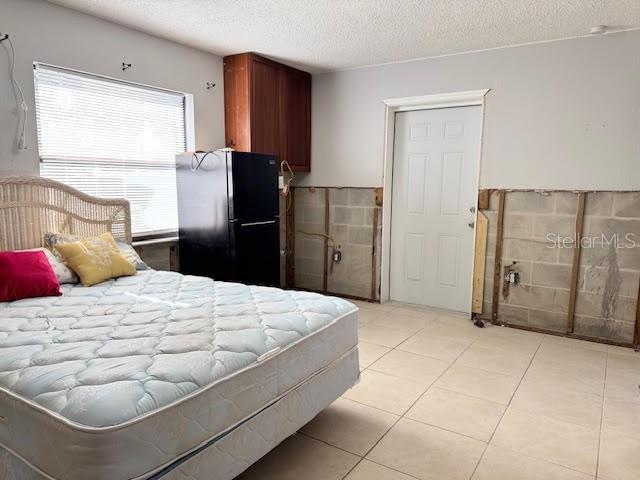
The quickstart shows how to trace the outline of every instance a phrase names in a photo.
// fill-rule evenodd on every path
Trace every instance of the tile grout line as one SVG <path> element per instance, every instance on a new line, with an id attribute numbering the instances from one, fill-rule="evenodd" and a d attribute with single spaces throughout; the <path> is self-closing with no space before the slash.
<path id="1" fill-rule="evenodd" d="M 382 435 L 374 445 L 361 456 L 352 453 L 323 441 L 314 438 L 309 435 L 301 434 L 309 437 L 319 441 L 333 447 L 343 451 L 359 457 L 359 459 L 349 470 L 342 478 L 342 480 L 349 476 L 352 471 L 360 464 L 365 457 L 379 442 L 397 423 L 404 416 L 402 415 L 398 416 L 398 414 L 391 412 L 356 401 L 345 397 L 346 399 L 359 404 L 365 406 L 390 414 L 396 415 L 398 418 Z M 384 345 L 377 344 L 373 342 L 364 342 L 368 343 L 386 348 L 390 349 L 375 360 L 369 365 L 360 371 L 360 375 L 375 363 L 387 355 L 395 350 L 398 346 L 419 333 L 425 329 L 429 325 L 434 322 L 431 319 L 428 324 L 424 326 L 399 343 L 395 347 L 391 347 Z M 391 469 L 400 473 L 404 473 L 386 466 L 382 465 L 383 467 Z M 382 372 L 378 372 L 375 370 L 370 370 L 379 373 L 384 373 Z M 386 313 L 392 313 L 391 312 L 384 312 Z M 399 376 L 394 378 L 400 378 Z M 413 478 L 417 478 L 410 475 Z M 427 390 L 431 387 L 429 386 Z M 369 459 L 366 460 L 370 461 Z"/>
<path id="2" fill-rule="evenodd" d="M 364 453 L 356 463 L 342 478 L 342 480 L 346 479 L 350 474 L 362 461 L 366 456 L 380 441 L 397 423 L 404 416 L 399 416 L 398 420 L 395 421 L 381 436 L 371 448 Z M 395 350 L 398 346 L 419 333 L 420 332 L 425 329 L 427 325 L 426 325 L 405 339 L 394 347 L 390 347 L 383 345 L 379 345 L 389 349 L 390 350 L 382 355 L 368 366 L 363 369 L 360 373 L 361 376 L 364 371 L 369 369 L 371 365 L 372 365 L 387 355 Z M 347 398 L 347 399 L 363 405 L 371 407 L 383 412 L 392 414 L 392 412 L 389 412 L 376 407 L 372 407 L 363 403 L 353 400 Z M 372 342 L 366 342 L 369 343 L 374 343 Z M 385 466 L 384 466 L 386 468 L 390 468 Z"/>
<path id="3" fill-rule="evenodd" d="M 324 440 L 315 437 L 310 434 L 298 430 L 294 435 L 300 435 L 316 441 L 328 446 L 336 449 L 351 455 L 360 458 L 364 458 L 359 454 L 355 453 L 338 446 L 331 444 Z"/>
<path id="4" fill-rule="evenodd" d="M 506 406 L 506 407 L 501 416 L 499 421 L 497 422 L 496 426 L 487 442 L 485 447 L 474 468 L 468 480 L 472 480 L 477 471 L 478 468 L 487 451 L 489 446 L 490 446 L 495 434 L 503 420 L 510 406 L 512 401 L 520 387 L 523 381 L 525 376 L 537 354 L 544 340 L 544 337 L 541 337 L 540 342 L 536 350 L 532 356 L 527 367 L 523 373 Z"/>
<path id="5" fill-rule="evenodd" d="M 474 338 L 469 346 L 468 346 L 452 361 L 403 350 L 399 347 L 410 339 L 422 333 L 435 323 L 441 323 L 437 319 L 431 321 L 401 342 L 393 347 L 377 344 L 373 342 L 365 342 L 389 349 L 388 351 L 379 357 L 361 371 L 367 370 L 392 377 L 402 379 L 417 384 L 421 383 L 403 377 L 385 372 L 379 371 L 372 367 L 377 362 L 394 351 L 402 352 L 416 355 L 434 360 L 450 362 L 448 367 L 429 384 L 427 388 L 383 434 L 373 446 L 362 455 L 359 460 L 345 476 L 343 479 L 347 476 L 361 463 L 363 459 L 389 469 L 409 476 L 415 478 L 414 476 L 383 464 L 377 462 L 366 457 L 399 422 L 403 418 L 423 424 L 434 428 L 470 438 L 478 441 L 479 439 L 472 437 L 424 422 L 407 417 L 408 413 L 418 401 L 424 397 L 434 386 L 441 376 L 450 370 L 455 363 L 470 348 L 480 340 L 478 337 Z M 495 428 L 486 444 L 485 448 L 477 463 L 471 476 L 475 475 L 478 467 L 485 455 L 489 445 L 494 437 L 497 430 L 503 420 L 512 401 L 522 384 L 527 373 L 540 350 L 547 336 L 541 335 L 535 350 L 530 359 L 506 405 L 503 413 Z M 506 450 L 511 451 L 523 457 L 539 461 L 584 474 L 585 472 L 578 470 L 553 462 L 512 450 L 507 448 Z M 354 400 L 348 399 L 351 401 L 380 411 L 397 415 L 397 413 L 391 412 Z M 601 415 L 600 442 L 602 434 L 602 426 L 604 415 L 604 389 L 607 387 L 604 384 L 602 396 L 603 402 Z M 515 377 L 515 376 L 480 368 L 480 370 L 510 377 Z M 607 363 L 610 354 L 607 350 Z M 606 371 L 609 368 L 605 368 L 605 383 L 606 381 Z M 467 395 L 476 398 L 482 398 L 472 395 Z M 596 465 L 596 477 L 598 473 L 598 469 Z M 597 450 L 599 455 L 600 443 Z M 469 366 L 466 368 L 479 368 Z"/>
<path id="6" fill-rule="evenodd" d="M 386 410 L 383 409 L 379 407 L 375 407 L 364 403 L 362 401 L 354 400 L 350 398 L 346 397 L 340 397 L 363 406 L 371 408 L 377 410 L 377 411 L 389 414 L 400 417 L 403 415 L 400 415 L 400 414 Z M 394 378 L 398 378 L 400 377 L 396 377 Z"/>
<path id="7" fill-rule="evenodd" d="M 343 480 L 347 478 L 355 469 L 362 461 L 365 458 L 363 457 L 359 457 L 358 461 L 347 471 L 345 475 L 341 477 L 341 480 Z"/>
<path id="8" fill-rule="evenodd" d="M 412 407 L 413 405 L 408 409 L 406 413 L 401 415 L 392 412 L 368 405 L 358 401 L 345 398 L 343 399 L 378 411 L 384 413 L 390 414 L 399 417 L 398 421 L 403 418 L 424 425 L 426 425 L 435 429 L 455 434 L 456 435 L 465 437 L 473 440 L 482 442 L 487 444 L 487 441 L 468 435 L 470 434 L 461 433 L 457 431 L 451 430 L 438 425 L 431 424 L 427 422 L 413 418 L 405 416 Z M 433 384 L 430 384 L 422 395 L 417 399 L 415 403 L 416 403 L 433 388 L 441 389 L 446 390 L 441 387 L 437 387 Z M 486 400 L 479 397 L 475 397 L 470 395 L 462 394 L 458 392 L 447 390 L 448 391 L 473 398 L 481 400 Z M 323 440 L 318 439 L 307 433 L 303 434 L 309 437 L 324 442 Z M 506 405 L 502 404 L 497 404 L 499 405 L 506 408 Z M 361 454 L 356 454 L 352 452 L 348 452 L 359 456 Z M 384 436 L 388 431 L 387 429 L 382 436 Z M 396 421 L 389 429 L 389 430 L 395 425 Z M 340 447 L 335 447 L 340 449 Z M 485 401 L 491 402 L 487 400 Z"/>
<path id="9" fill-rule="evenodd" d="M 508 447 L 501 446 L 499 447 L 510 452 L 526 458 L 552 465 L 584 475 L 587 475 L 592 480 L 596 480 L 596 477 L 581 470 L 546 459 L 534 456 L 512 449 Z M 542 334 L 541 342 L 538 348 L 534 354 L 530 363 L 522 377 L 522 378 L 515 390 L 509 403 L 510 404 L 512 399 L 517 391 L 532 363 L 538 353 L 538 351 L 546 339 L 556 337 L 552 337 L 547 334 Z M 563 421 L 563 423 L 574 425 L 569 422 Z M 539 415 L 545 418 L 553 418 L 542 415 Z M 578 392 L 582 394 L 586 392 Z M 608 359 L 608 351 L 607 354 Z"/>
<path id="10" fill-rule="evenodd" d="M 476 467 L 476 471 L 480 461 L 484 457 L 487 448 L 495 434 L 495 431 L 501 422 L 513 399 L 518 390 L 521 386 L 527 373 L 540 350 L 544 343 L 547 336 L 542 334 L 538 343 L 535 350 L 532 355 L 526 368 L 520 378 L 517 385 L 508 402 L 505 406 L 505 410 L 496 428 L 492 434 L 491 437 L 487 443 L 487 447 L 480 458 Z M 406 380 L 405 378 L 383 372 L 381 372 L 369 367 L 371 367 L 379 360 L 386 355 L 390 353 L 394 350 L 396 350 L 407 353 L 410 353 L 431 359 L 443 361 L 442 359 L 437 358 L 428 356 L 413 352 L 408 352 L 400 349 L 401 345 L 411 338 L 419 334 L 424 328 L 414 334 L 410 337 L 399 344 L 370 364 L 365 370 L 368 369 L 375 372 L 384 374 L 398 378 L 402 378 Z M 569 467 L 552 461 L 546 460 L 507 448 L 505 449 L 522 456 L 523 457 L 542 462 L 579 473 L 583 474 L 588 475 L 586 472 Z M 602 425 L 604 417 L 604 405 L 605 397 L 604 392 L 606 388 L 606 384 L 603 384 L 603 390 L 600 396 L 598 397 L 602 398 L 602 402 L 601 425 Z M 455 432 L 432 425 L 425 422 L 421 422 L 418 420 L 413 420 L 422 423 L 438 429 L 451 432 L 459 435 L 466 436 L 466 435 Z M 607 360 L 605 364 L 605 383 L 606 379 L 608 367 L 608 359 L 611 354 L 608 350 L 605 352 L 607 354 L 606 358 Z M 422 394 L 418 400 L 424 396 L 428 391 L 432 389 L 437 381 L 437 378 L 429 387 L 426 392 Z M 446 373 L 464 352 L 456 358 L 442 374 Z M 479 369 L 488 372 L 495 373 L 499 373 L 506 376 L 515 377 L 514 375 L 508 375 L 503 373 L 491 371 L 492 370 Z M 409 418 L 405 415 L 410 411 L 411 407 L 405 413 L 401 415 L 401 418 Z M 469 348 L 479 340 L 479 338 L 475 338 L 472 343 L 467 349 Z M 597 349 L 586 349 L 592 351 L 602 351 Z M 600 427 L 600 438 L 602 434 L 602 427 Z M 476 398 L 482 398 L 480 397 L 476 397 L 473 395 L 468 395 Z M 597 469 L 598 463 L 596 469 L 596 477 L 598 473 Z M 468 368 L 478 368 L 476 367 L 465 367 Z M 383 436 L 388 433 L 388 430 Z M 429 326 L 425 326 L 426 329 Z M 474 438 L 473 436 L 468 438 Z M 438 378 L 443 375 L 441 374 Z M 600 448 L 599 444 L 598 451 Z M 473 476 L 475 473 L 475 469 L 474 471 Z M 369 461 L 373 460 L 367 459 Z M 599 462 L 599 455 L 598 460 Z"/>
<path id="11" fill-rule="evenodd" d="M 602 442 L 603 429 L 605 404 L 606 400 L 605 395 L 606 389 L 606 385 L 608 370 L 608 362 L 610 353 L 608 348 L 607 352 L 605 364 L 605 373 L 602 392 L 602 405 L 601 410 L 600 429 L 598 439 L 598 444 L 596 462 L 595 475 L 595 479 L 599 479 L 599 471 L 600 453 Z"/>
<path id="12" fill-rule="evenodd" d="M 413 407 L 429 390 L 442 375 L 464 354 L 473 344 L 473 341 L 464 351 L 459 354 L 456 358 L 425 390 L 405 411 L 383 434 L 374 444 L 370 449 L 365 452 L 360 461 L 359 460 L 355 466 L 341 479 L 344 480 L 353 470 L 382 440 L 403 418 L 413 421 L 405 416 Z M 380 464 L 374 461 L 373 463 L 380 465 L 386 468 L 389 468 L 400 473 L 406 474 L 399 470 L 394 469 L 385 465 Z M 382 358 L 386 355 L 394 351 L 398 347 L 395 347 L 380 358 Z M 415 332 L 417 333 L 413 335 L 404 340 L 405 341 L 420 332 Z M 367 458 L 368 462 L 373 460 Z M 421 332 L 426 326 L 420 330 Z M 411 477 L 416 478 L 412 474 Z M 370 367 L 367 367 L 364 371 Z"/>
<path id="13" fill-rule="evenodd" d="M 372 344 L 390 349 L 389 351 L 384 354 L 371 364 L 371 365 L 392 351 L 396 349 L 402 344 L 420 333 L 433 323 L 433 321 L 429 321 L 429 323 L 420 328 L 393 347 L 386 345 L 379 344 L 371 341 L 363 340 L 364 343 Z M 411 353 L 410 351 L 406 353 Z M 432 356 L 428 358 L 433 358 Z M 368 366 L 365 370 L 369 368 Z M 360 341 L 360 339 L 357 340 Z"/>
<path id="14" fill-rule="evenodd" d="M 402 471 L 390 466 L 385 465 L 370 459 L 362 457 L 364 458 L 362 459 L 375 464 L 376 465 L 381 466 L 385 468 L 401 474 L 402 475 L 418 480 L 424 480 L 411 474 Z"/>

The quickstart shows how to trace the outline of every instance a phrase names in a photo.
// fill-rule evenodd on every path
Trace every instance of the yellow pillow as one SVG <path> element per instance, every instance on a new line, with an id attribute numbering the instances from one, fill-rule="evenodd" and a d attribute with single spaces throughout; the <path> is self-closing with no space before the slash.
<path id="1" fill-rule="evenodd" d="M 74 242 L 58 244 L 54 247 L 62 256 L 65 263 L 79 276 L 83 286 L 90 286 L 116 277 L 136 275 L 136 268 L 121 254 L 111 233 L 105 233 L 97 237 L 90 237 Z"/>

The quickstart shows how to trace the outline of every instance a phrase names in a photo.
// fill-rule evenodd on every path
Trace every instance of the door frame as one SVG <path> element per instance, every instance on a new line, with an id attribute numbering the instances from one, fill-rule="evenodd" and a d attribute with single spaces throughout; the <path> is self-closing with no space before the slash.
<path id="1" fill-rule="evenodd" d="M 484 132 L 485 98 L 490 89 L 473 90 L 410 97 L 392 98 L 383 100 L 385 107 L 383 183 L 381 267 L 381 282 L 380 301 L 384 303 L 390 300 L 390 272 L 391 250 L 391 227 L 393 176 L 394 139 L 395 129 L 395 113 L 397 112 L 471 106 L 481 106 L 480 135 L 479 150 L 477 156 L 478 168 L 475 189 L 478 191 L 481 165 Z M 471 311 L 472 290 L 469 294 L 469 311 Z M 474 230 L 474 249 L 475 247 L 475 228 Z"/>

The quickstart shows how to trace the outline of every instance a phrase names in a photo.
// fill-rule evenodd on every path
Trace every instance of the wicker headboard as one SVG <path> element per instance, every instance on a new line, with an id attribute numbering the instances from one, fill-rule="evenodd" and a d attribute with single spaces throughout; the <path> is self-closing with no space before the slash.
<path id="1" fill-rule="evenodd" d="M 92 236 L 111 231 L 115 239 L 131 240 L 130 202 L 123 199 L 105 199 L 90 196 L 59 182 L 41 177 L 0 176 L 0 250 L 20 250 L 41 247 L 43 243 L 43 235 L 48 232 L 76 234 L 82 236 Z"/>

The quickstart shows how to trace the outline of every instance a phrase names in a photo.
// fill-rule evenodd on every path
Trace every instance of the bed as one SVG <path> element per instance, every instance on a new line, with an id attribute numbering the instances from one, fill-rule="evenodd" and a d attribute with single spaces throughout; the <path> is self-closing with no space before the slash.
<path id="1" fill-rule="evenodd" d="M 357 308 L 345 300 L 317 294 L 214 281 L 207 278 L 151 270 L 92 286 L 62 285 L 64 295 L 0 303 L 0 479 L 54 480 L 158 479 L 223 480 L 232 479 L 297 430 L 357 382 L 359 376 L 357 342 Z M 88 235 L 111 231 L 115 238 L 131 241 L 129 206 L 126 201 L 95 199 L 49 179 L 27 177 L 1 177 L 0 182 L 0 251 L 41 247 L 43 234 L 49 231 Z"/>

